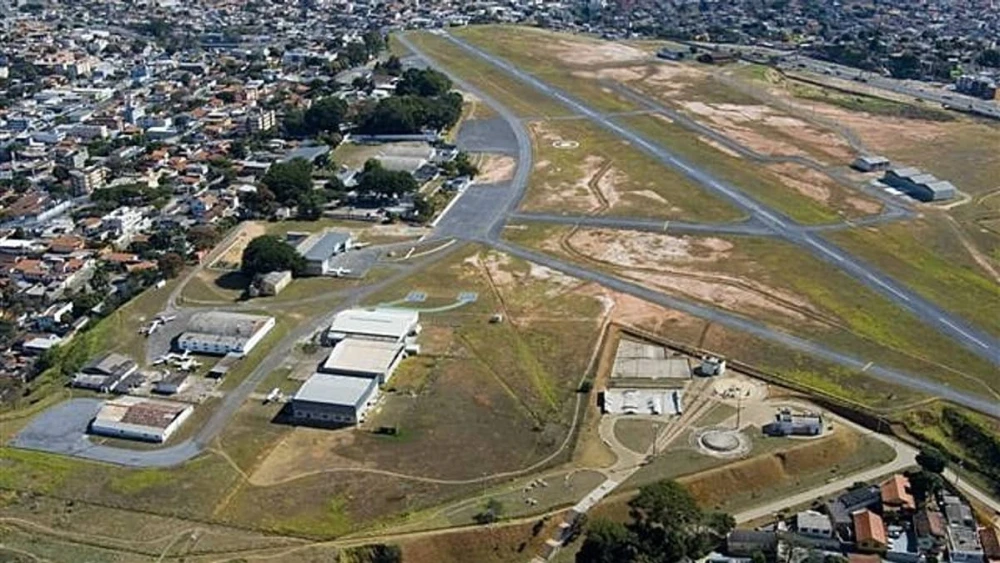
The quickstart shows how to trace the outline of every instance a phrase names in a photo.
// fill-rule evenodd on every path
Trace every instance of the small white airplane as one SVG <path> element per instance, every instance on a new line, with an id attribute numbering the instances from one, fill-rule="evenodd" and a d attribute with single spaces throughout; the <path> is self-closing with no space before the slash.
<path id="1" fill-rule="evenodd" d="M 183 371 L 192 371 L 201 365 L 201 362 L 191 359 L 181 361 L 178 365 L 178 368 Z"/>
<path id="2" fill-rule="evenodd" d="M 336 268 L 330 272 L 331 276 L 338 278 L 343 277 L 351 273 L 351 270 L 346 268 Z"/>
<path id="3" fill-rule="evenodd" d="M 281 398 L 281 393 L 279 388 L 273 388 L 268 394 L 265 399 L 265 404 L 270 403 L 277 400 Z"/>
<path id="4" fill-rule="evenodd" d="M 147 337 L 152 335 L 155 331 L 159 329 L 162 323 L 160 320 L 156 319 L 157 320 L 153 320 L 145 330 L 145 334 Z"/>
<path id="5" fill-rule="evenodd" d="M 362 249 L 366 247 L 370 246 L 371 242 L 356 242 L 352 244 L 351 248 L 354 249 Z"/>
<path id="6" fill-rule="evenodd" d="M 153 361 L 152 365 L 160 365 L 165 363 L 168 362 L 168 358 L 165 356 L 159 356 Z"/>
<path id="7" fill-rule="evenodd" d="M 176 319 L 176 315 L 171 315 L 159 314 L 161 315 L 157 315 L 156 320 L 161 322 L 162 323 L 168 323 Z"/>

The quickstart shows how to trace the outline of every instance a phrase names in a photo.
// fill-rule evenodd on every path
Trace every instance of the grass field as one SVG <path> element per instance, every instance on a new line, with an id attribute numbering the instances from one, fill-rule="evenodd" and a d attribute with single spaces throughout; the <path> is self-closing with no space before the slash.
<path id="1" fill-rule="evenodd" d="M 754 456 L 744 460 L 722 460 L 702 455 L 688 449 L 667 450 L 675 464 L 654 462 L 631 477 L 624 485 L 633 490 L 644 484 L 664 478 L 676 478 L 687 487 L 705 509 L 723 511 L 731 513 L 821 485 L 834 478 L 844 477 L 894 460 L 894 451 L 879 441 L 843 428 L 829 437 L 814 441 L 798 442 L 787 439 L 765 439 L 754 436 Z M 626 505 L 629 495 L 620 495 L 598 505 L 591 513 L 592 518 L 600 517 L 621 518 L 626 515 Z"/>
<path id="2" fill-rule="evenodd" d="M 521 117 L 542 118 L 569 115 L 570 111 L 565 106 L 510 77 L 500 72 L 490 64 L 470 55 L 444 38 L 424 32 L 407 34 L 407 36 L 420 50 L 453 73 L 495 99 Z"/>
<path id="3" fill-rule="evenodd" d="M 702 168 L 720 179 L 731 183 L 743 191 L 765 204 L 773 207 L 797 221 L 808 224 L 832 222 L 842 217 L 828 205 L 783 184 L 775 174 L 757 165 L 749 164 L 741 158 L 728 154 L 698 140 L 697 136 L 678 125 L 661 120 L 631 116 L 618 119 L 621 123 L 691 163 Z"/>
<path id="4" fill-rule="evenodd" d="M 705 302 L 774 324 L 786 330 L 884 365 L 894 366 L 979 393 L 987 386 L 1000 393 L 1000 381 L 992 364 L 955 346 L 953 342 L 917 320 L 913 315 L 829 265 L 790 244 L 768 239 L 733 237 L 677 237 L 666 235 L 530 226 L 524 229 L 508 230 L 508 237 L 518 242 L 671 293 Z M 781 359 L 796 377 L 815 379 L 805 371 L 797 373 L 795 356 Z M 740 357 L 723 347 L 717 351 L 730 357 Z M 810 384 L 830 385 L 817 379 Z"/>
<path id="5" fill-rule="evenodd" d="M 535 122 L 529 125 L 532 136 L 534 168 L 522 208 L 530 211 L 571 212 L 671 219 L 676 218 L 724 222 L 744 218 L 743 214 L 726 202 L 710 194 L 689 179 L 588 121 L 565 121 Z M 571 142 L 579 144 L 574 148 L 562 148 L 556 145 L 561 142 Z"/>
<path id="6" fill-rule="evenodd" d="M 954 235 L 941 228 L 939 223 L 926 220 L 894 225 L 889 225 L 866 229 L 855 229 L 829 234 L 828 238 L 855 255 L 873 264 L 878 264 L 879 268 L 926 298 L 974 323 L 994 335 L 1000 335 L 1000 284 L 982 269 Z"/>
<path id="7" fill-rule="evenodd" d="M 604 43 L 581 36 L 569 36 L 529 27 L 487 25 L 483 26 L 470 26 L 454 30 L 454 35 L 513 63 L 521 70 L 532 74 L 546 82 L 584 99 L 596 109 L 609 113 L 634 111 L 643 109 L 632 101 L 593 80 L 581 80 L 575 71 L 593 66 L 587 60 L 567 55 L 563 49 L 571 49 L 575 46 L 589 46 L 600 50 Z M 636 61 L 644 59 L 644 54 L 638 51 L 632 55 Z M 537 48 L 526 49 L 525 45 L 533 45 Z M 568 45 L 568 39 L 572 39 L 573 43 Z"/>

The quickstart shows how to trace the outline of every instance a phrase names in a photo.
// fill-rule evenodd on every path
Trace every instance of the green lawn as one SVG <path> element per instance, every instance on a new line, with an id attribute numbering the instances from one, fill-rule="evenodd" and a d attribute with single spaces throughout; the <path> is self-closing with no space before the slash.
<path id="1" fill-rule="evenodd" d="M 980 268 L 953 234 L 936 222 L 928 220 L 864 229 L 855 229 L 828 234 L 828 238 L 848 251 L 872 264 L 877 264 L 880 269 L 926 298 L 974 323 L 987 332 L 1000 337 L 1000 285 Z"/>

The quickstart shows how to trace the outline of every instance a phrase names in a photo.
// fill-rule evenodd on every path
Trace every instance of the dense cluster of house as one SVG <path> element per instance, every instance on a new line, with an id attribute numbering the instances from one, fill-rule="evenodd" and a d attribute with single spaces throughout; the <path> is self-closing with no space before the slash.
<path id="1" fill-rule="evenodd" d="M 846 557 L 853 563 L 878 563 L 883 560 L 898 563 L 912 563 L 946 560 L 959 563 L 991 563 L 1000 559 L 1000 537 L 995 526 L 979 526 L 969 505 L 958 496 L 945 492 L 919 506 L 912 493 L 909 479 L 905 475 L 895 474 L 879 484 L 858 486 L 815 509 L 799 512 L 788 520 L 757 530 L 734 530 L 727 540 L 727 556 L 717 556 L 718 560 L 734 561 L 749 558 L 758 552 L 781 561 L 805 561 L 816 554 Z"/>

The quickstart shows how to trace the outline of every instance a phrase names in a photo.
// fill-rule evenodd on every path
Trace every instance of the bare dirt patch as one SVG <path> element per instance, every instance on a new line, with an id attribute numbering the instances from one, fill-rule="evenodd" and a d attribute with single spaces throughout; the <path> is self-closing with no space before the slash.
<path id="1" fill-rule="evenodd" d="M 789 155 L 808 156 L 812 150 L 813 155 L 839 161 L 849 160 L 853 155 L 851 147 L 837 134 L 819 129 L 807 122 L 764 105 L 718 104 L 709 104 L 698 101 L 681 102 L 684 108 L 717 130 L 759 153 L 770 155 Z"/>
<path id="2" fill-rule="evenodd" d="M 703 136 L 698 136 L 698 140 L 703 143 L 710 146 L 715 149 L 731 157 L 736 158 L 742 158 L 741 154 L 713 140 Z"/>
<path id="3" fill-rule="evenodd" d="M 650 233 L 626 233 L 597 229 L 579 230 L 567 239 L 567 244 L 578 253 L 622 270 L 620 274 L 646 285 L 681 294 L 738 311 L 775 313 L 801 321 L 809 320 L 800 309 L 812 309 L 808 301 L 797 295 L 754 280 L 720 273 L 710 265 L 726 261 L 735 249 L 734 244 L 726 240 L 712 237 L 689 237 Z"/>
<path id="4" fill-rule="evenodd" d="M 661 204 L 668 204 L 669 202 L 659 194 L 653 191 L 649 190 L 636 190 L 638 191 L 629 192 L 628 196 L 629 195 L 635 196 L 641 198 L 647 199 Z"/>
<path id="5" fill-rule="evenodd" d="M 263 460 L 249 478 L 251 484 L 257 486 L 270 486 L 317 471 L 336 468 L 361 468 L 364 464 L 338 455 L 334 452 L 339 448 L 351 445 L 355 440 L 355 431 L 350 429 L 336 431 L 299 427 L 287 435 Z"/>
<path id="6" fill-rule="evenodd" d="M 639 49 L 618 43 L 609 42 L 558 40 L 547 40 L 545 47 L 552 52 L 567 65 L 580 66 L 611 64 L 618 64 L 639 61 L 648 59 L 648 55 Z"/>
<path id="7" fill-rule="evenodd" d="M 767 167 L 776 172 L 782 183 L 809 198 L 819 202 L 826 203 L 830 201 L 832 191 L 830 186 L 831 180 L 824 175 L 809 168 L 795 164 L 784 163 L 771 165 Z"/>
<path id="8" fill-rule="evenodd" d="M 880 212 L 883 206 L 878 202 L 874 200 L 857 197 L 845 197 L 845 203 L 853 209 L 863 214 L 875 214 Z"/>
<path id="9" fill-rule="evenodd" d="M 229 247 L 227 248 L 212 262 L 211 267 L 221 269 L 238 269 L 242 259 L 243 252 L 246 247 L 253 239 L 266 234 L 266 228 L 262 223 L 256 222 L 246 222 L 239 226 L 239 230 Z"/>
<path id="10" fill-rule="evenodd" d="M 482 183 L 487 184 L 504 182 L 510 180 L 513 176 L 516 166 L 516 162 L 514 158 L 503 155 L 485 155 L 479 166 L 479 174 L 476 179 L 477 183 Z"/>
<path id="11" fill-rule="evenodd" d="M 651 233 L 632 233 L 624 234 L 620 232 L 600 229 L 589 229 L 575 232 L 569 239 L 569 243 L 577 250 L 598 260 L 626 267 L 643 267 L 664 262 L 679 264 L 702 262 L 714 262 L 724 259 L 733 246 L 729 241 L 709 237 L 699 238 Z"/>

